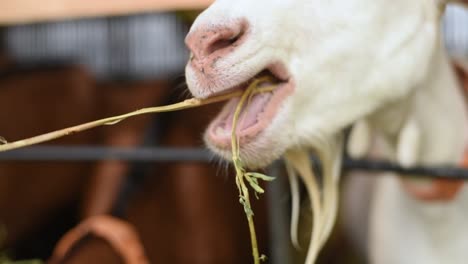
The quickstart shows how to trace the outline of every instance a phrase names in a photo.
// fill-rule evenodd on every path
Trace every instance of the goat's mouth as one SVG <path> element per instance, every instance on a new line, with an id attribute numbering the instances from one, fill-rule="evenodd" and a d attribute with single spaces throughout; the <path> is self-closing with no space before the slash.
<path id="1" fill-rule="evenodd" d="M 269 81 L 261 83 L 261 86 L 274 86 L 275 88 L 268 92 L 257 93 L 250 99 L 249 103 L 244 104 L 238 119 L 236 131 L 240 144 L 248 144 L 260 136 L 265 129 L 272 123 L 286 97 L 290 95 L 294 88 L 293 82 L 281 65 L 275 65 L 264 70 L 245 82 L 233 88 L 226 91 L 241 90 L 245 90 L 254 79 L 261 77 L 267 76 L 271 77 Z M 231 137 L 235 110 L 241 98 L 231 98 L 225 105 L 219 114 L 211 123 L 208 128 L 206 135 L 206 140 L 215 147 L 223 150 L 227 150 L 231 148 Z"/>

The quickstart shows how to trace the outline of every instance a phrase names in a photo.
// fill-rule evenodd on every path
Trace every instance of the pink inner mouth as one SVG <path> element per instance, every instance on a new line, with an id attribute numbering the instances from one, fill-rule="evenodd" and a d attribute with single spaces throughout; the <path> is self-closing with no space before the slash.
<path id="1" fill-rule="evenodd" d="M 260 93 L 253 96 L 250 102 L 243 107 L 240 114 L 236 131 L 241 144 L 245 144 L 249 142 L 266 129 L 266 128 L 272 121 L 285 98 L 292 93 L 293 87 L 293 82 L 287 82 L 285 83 L 278 83 L 276 88 L 270 92 Z M 233 98 L 226 104 L 220 113 L 210 125 L 207 132 L 210 141 L 219 147 L 224 148 L 230 148 L 231 142 L 232 122 L 233 124 L 234 113 L 239 102 L 239 98 Z M 267 83 L 266 83 L 262 85 L 272 85 Z"/>

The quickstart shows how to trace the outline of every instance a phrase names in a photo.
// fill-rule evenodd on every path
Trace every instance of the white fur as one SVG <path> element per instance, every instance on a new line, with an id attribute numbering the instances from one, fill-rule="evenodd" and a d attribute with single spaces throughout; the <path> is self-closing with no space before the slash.
<path id="1" fill-rule="evenodd" d="M 289 149 L 309 147 L 320 150 L 320 138 L 331 138 L 356 121 L 365 119 L 375 132 L 388 143 L 389 151 L 380 154 L 405 165 L 425 164 L 436 165 L 457 164 L 463 153 L 467 131 L 467 117 L 464 104 L 440 40 L 439 20 L 444 3 L 437 0 L 218 0 L 195 20 L 191 33 L 199 29 L 228 24 L 243 18 L 250 24 L 249 38 L 234 52 L 220 59 L 215 66 L 225 80 L 209 88 L 214 91 L 231 87 L 252 77 L 271 63 L 282 62 L 296 85 L 293 95 L 288 97 L 272 123 L 253 143 L 241 150 L 241 156 L 253 165 L 263 166 L 278 158 Z M 446 204 L 428 204 L 416 201 L 407 195 L 401 188 L 396 177 L 392 175 L 377 180 L 371 207 L 370 230 L 370 254 L 372 263 L 382 264 L 411 263 L 465 263 L 468 258 L 468 226 L 464 223 L 468 216 L 468 195 L 464 189 L 456 201 Z M 200 95 L 201 88 L 190 63 L 187 67 L 187 82 L 193 94 Z M 228 153 L 217 151 L 228 157 Z"/>
<path id="2" fill-rule="evenodd" d="M 371 231 L 370 244 L 373 263 L 466 263 L 468 253 L 464 249 L 468 244 L 468 226 L 463 222 L 468 216 L 468 195 L 465 187 L 454 202 L 440 203 L 435 203 L 416 201 L 402 190 L 397 178 L 390 176 L 378 180 L 375 198 L 371 211 Z M 401 132 L 397 135 L 390 133 L 384 136 L 390 141 L 392 137 L 397 136 L 395 144 L 397 161 L 405 165 L 457 165 L 461 159 L 466 146 L 467 124 L 467 117 L 462 95 L 458 87 L 443 49 L 440 44 L 432 59 L 432 69 L 424 82 L 417 86 L 408 103 L 410 105 L 407 114 L 401 117 L 407 119 L 403 123 Z M 414 139 L 415 134 L 419 134 L 418 139 Z M 420 142 L 409 142 L 412 139 Z M 416 122 L 411 125 L 407 122 Z"/>

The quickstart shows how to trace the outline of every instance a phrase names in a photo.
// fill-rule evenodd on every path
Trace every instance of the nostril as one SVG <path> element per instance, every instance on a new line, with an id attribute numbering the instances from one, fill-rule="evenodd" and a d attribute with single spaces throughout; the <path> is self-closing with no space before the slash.
<path id="1" fill-rule="evenodd" d="M 246 35 L 247 23 L 239 20 L 228 25 L 210 26 L 202 26 L 188 35 L 186 41 L 187 46 L 193 54 L 195 59 L 200 59 L 211 55 L 220 51 L 231 49 L 240 45 Z"/>
<path id="2" fill-rule="evenodd" d="M 212 43 L 207 46 L 206 50 L 206 54 L 209 55 L 219 50 L 222 50 L 231 47 L 235 47 L 236 45 L 235 43 L 239 41 L 239 40 L 243 34 L 243 32 L 240 32 L 240 33 L 233 37 L 228 38 L 230 39 L 225 39 L 221 38 L 213 41 Z"/>

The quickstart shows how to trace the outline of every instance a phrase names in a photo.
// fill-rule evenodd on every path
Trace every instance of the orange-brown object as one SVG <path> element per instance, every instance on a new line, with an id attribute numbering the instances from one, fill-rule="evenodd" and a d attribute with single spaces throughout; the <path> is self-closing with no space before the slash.
<path id="1" fill-rule="evenodd" d="M 94 216 L 86 220 L 70 231 L 60 240 L 55 249 L 50 262 L 58 263 L 65 258 L 67 254 L 75 244 L 87 235 L 92 234 L 102 238 L 109 242 L 109 243 L 115 251 L 119 253 L 126 264 L 148 264 L 149 262 L 144 252 L 143 246 L 135 229 L 128 223 L 109 216 Z"/>
<path id="2" fill-rule="evenodd" d="M 431 181 L 428 186 L 423 187 L 417 186 L 410 182 L 406 180 L 402 181 L 405 189 L 410 195 L 419 200 L 430 202 L 446 202 L 451 201 L 455 199 L 458 193 L 463 186 L 464 181 L 460 180 L 441 179 L 437 179 Z"/>
<path id="3" fill-rule="evenodd" d="M 456 73 L 460 82 L 460 83 L 464 89 L 464 92 L 467 93 L 468 91 L 468 63 L 459 61 L 455 61 L 454 66 L 455 64 L 455 67 Z"/>
<path id="4" fill-rule="evenodd" d="M 87 236 L 71 249 L 65 259 L 59 260 L 59 262 L 49 261 L 48 264 L 91 264 L 95 263 L 104 264 L 106 263 L 111 264 L 125 264 L 120 256 L 112 247 L 110 244 L 103 239 L 92 235 Z"/>
<path id="5" fill-rule="evenodd" d="M 417 186 L 406 180 L 403 180 L 403 185 L 406 191 L 414 197 L 419 200 L 430 202 L 446 202 L 454 200 L 459 192 L 463 186 L 464 182 L 463 180 L 443 179 L 436 179 L 430 181 L 427 186 L 421 187 Z M 464 168 L 468 168 L 468 151 L 465 151 L 465 154 L 461 164 L 460 165 Z"/>

